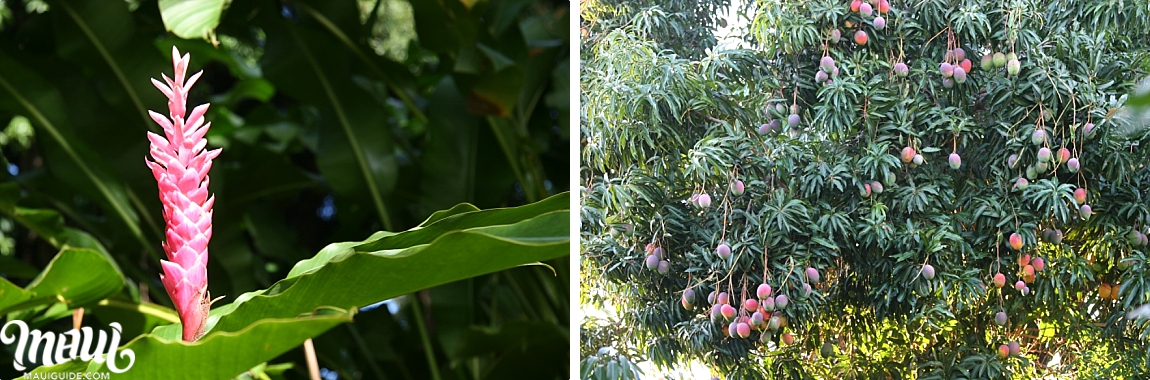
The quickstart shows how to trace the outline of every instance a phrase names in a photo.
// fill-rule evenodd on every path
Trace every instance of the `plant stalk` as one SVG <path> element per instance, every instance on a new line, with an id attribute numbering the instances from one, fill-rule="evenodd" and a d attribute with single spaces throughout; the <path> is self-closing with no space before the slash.
<path id="1" fill-rule="evenodd" d="M 304 348 L 309 375 L 310 380 L 321 380 L 313 340 L 310 338 L 305 340 L 304 344 Z"/>
<path id="2" fill-rule="evenodd" d="M 422 304 L 418 294 L 412 294 L 413 306 L 417 328 L 419 332 L 431 373 L 432 380 L 441 380 L 438 369 L 438 365 L 435 356 L 424 321 L 422 310 Z"/>
<path id="3" fill-rule="evenodd" d="M 73 310 L 73 328 L 76 330 L 81 330 L 82 324 L 84 313 L 84 307 L 80 307 Z"/>

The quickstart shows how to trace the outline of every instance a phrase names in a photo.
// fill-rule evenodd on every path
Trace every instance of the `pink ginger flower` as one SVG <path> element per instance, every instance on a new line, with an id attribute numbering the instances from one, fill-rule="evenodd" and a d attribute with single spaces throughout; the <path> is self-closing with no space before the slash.
<path id="1" fill-rule="evenodd" d="M 185 341 L 195 341 L 203 335 L 211 303 L 207 287 L 208 244 L 212 234 L 212 208 L 214 196 L 209 197 L 207 189 L 209 182 L 208 174 L 214 158 L 219 155 L 220 149 L 205 151 L 207 142 L 204 136 L 210 127 L 203 117 L 209 105 L 205 104 L 195 107 L 185 119 L 187 93 L 203 72 L 198 72 L 184 81 L 190 57 L 186 54 L 181 57 L 177 49 L 173 47 L 174 80 L 162 74 L 165 84 L 153 78 L 152 83 L 168 97 L 169 117 L 150 111 L 151 118 L 163 128 L 164 136 L 149 132 L 151 160 L 146 160 L 157 182 L 166 226 L 166 241 L 162 244 L 168 260 L 161 260 L 162 270 L 161 279 L 167 292 L 173 301 L 183 326 L 182 336 Z"/>

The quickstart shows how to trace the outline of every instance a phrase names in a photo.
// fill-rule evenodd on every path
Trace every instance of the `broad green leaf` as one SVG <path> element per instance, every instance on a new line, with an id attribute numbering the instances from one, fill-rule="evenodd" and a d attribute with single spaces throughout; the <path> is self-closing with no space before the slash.
<path id="1" fill-rule="evenodd" d="M 299 345 L 305 340 L 318 335 L 341 323 L 350 322 L 356 311 L 330 308 L 316 310 L 315 316 L 309 316 L 261 319 L 235 332 L 208 335 L 193 343 L 166 339 L 152 335 L 141 335 L 119 349 L 120 355 L 131 349 L 136 360 L 126 372 L 112 376 L 117 379 L 225 379 L 235 377 L 261 363 L 266 362 Z M 86 364 L 76 360 L 49 367 L 38 368 L 30 373 L 75 372 L 108 372 L 106 365 Z M 126 358 L 121 358 L 115 363 L 122 368 L 127 365 Z"/>
<path id="2" fill-rule="evenodd" d="M 158 5 L 166 29 L 183 38 L 190 39 L 196 38 L 207 39 L 217 26 L 224 6 L 224 0 L 160 0 Z"/>
<path id="3" fill-rule="evenodd" d="M 89 249 L 65 248 L 50 262 L 44 270 L 23 289 L 18 287 L 4 279 L 0 278 L 0 315 L 27 308 L 57 302 L 64 303 L 70 308 L 82 306 L 104 299 L 118 292 L 124 285 L 124 280 L 122 275 L 105 255 Z"/>
<path id="4" fill-rule="evenodd" d="M 17 206 L 20 195 L 19 185 L 15 183 L 0 184 L 0 212 L 12 218 L 58 249 L 75 248 L 87 249 L 100 254 L 116 273 L 123 277 L 123 271 L 114 258 L 95 237 L 84 231 L 66 226 L 63 218 L 57 211 L 48 209 L 34 209 Z M 175 311 L 155 304 L 140 304 L 139 295 L 128 295 L 135 290 L 136 282 L 125 281 L 124 292 L 118 293 L 114 299 L 103 299 L 91 310 L 98 313 L 106 309 L 115 313 L 124 326 L 125 335 L 135 327 L 131 320 L 141 320 L 146 330 L 137 328 L 137 333 L 147 331 L 160 323 L 169 323 L 178 321 Z M 0 257 L 0 272 L 16 277 L 33 278 L 41 272 L 28 264 L 5 257 Z M 130 275 L 155 277 L 155 273 L 146 273 L 136 266 L 130 266 L 126 268 Z M 24 309 L 29 313 L 37 313 L 36 308 Z"/>
<path id="5" fill-rule="evenodd" d="M 214 310 L 209 319 L 209 333 L 236 331 L 262 318 L 297 315 L 324 305 L 364 306 L 411 292 L 524 264 L 556 258 L 567 254 L 569 240 L 568 227 L 567 195 L 563 194 L 536 205 L 514 208 L 464 213 L 445 218 L 429 226 L 385 237 L 379 234 L 368 240 L 379 244 L 340 243 L 330 246 L 314 258 L 300 262 L 287 278 L 267 289 L 242 295 L 233 303 Z M 158 327 L 158 330 L 180 331 L 178 325 Z M 481 221 L 489 221 L 481 226 L 476 226 Z M 329 289 L 343 289 L 335 293 Z M 525 216 L 518 221 L 507 221 Z M 442 224 L 444 229 L 435 228 Z"/>
<path id="6" fill-rule="evenodd" d="M 550 212 L 565 210 L 569 207 L 569 193 L 565 192 L 541 201 L 519 207 L 485 210 L 461 213 L 437 220 L 431 223 L 426 222 L 418 228 L 378 239 L 372 239 L 361 245 L 355 247 L 356 251 L 377 251 L 389 249 L 394 249 L 430 243 L 443 234 L 455 231 L 490 226 L 512 224 Z"/>
<path id="7" fill-rule="evenodd" d="M 459 214 L 476 211 L 480 210 L 473 205 L 466 203 L 461 203 L 449 209 L 438 211 L 429 216 L 427 220 L 420 224 L 421 227 L 429 225 L 448 217 Z"/>

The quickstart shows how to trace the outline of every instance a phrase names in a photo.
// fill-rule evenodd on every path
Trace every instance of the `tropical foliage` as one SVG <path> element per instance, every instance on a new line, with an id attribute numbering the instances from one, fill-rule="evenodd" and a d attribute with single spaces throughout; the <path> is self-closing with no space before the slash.
<path id="1" fill-rule="evenodd" d="M 734 9 L 725 1 L 704 1 L 710 18 L 677 9 L 674 1 L 617 2 L 600 0 L 583 3 L 581 47 L 581 304 L 605 312 L 581 322 L 582 375 L 591 378 L 644 375 L 631 362 L 652 362 L 662 370 L 698 361 L 720 378 L 1036 378 L 1053 375 L 1086 378 L 1144 378 L 1150 374 L 1150 322 L 1126 314 L 1150 300 L 1146 235 L 1150 230 L 1150 132 L 1144 112 L 1122 110 L 1126 103 L 1148 104 L 1147 95 L 1127 98 L 1150 69 L 1150 3 L 1077 1 L 932 2 L 819 0 L 759 1 Z M 739 49 L 697 43 L 683 32 L 723 28 L 725 10 L 745 21 Z"/>
<path id="2" fill-rule="evenodd" d="M 4 172 L 0 174 L 0 315 L 44 331 L 70 330 L 74 318 L 100 330 L 113 322 L 122 324 L 125 347 L 135 350 L 136 365 L 118 378 L 307 378 L 304 341 L 312 337 L 323 378 L 565 378 L 568 337 L 568 225 L 567 165 L 568 19 L 566 3 L 505 0 L 452 2 L 362 1 L 30 1 L 0 2 L 0 122 Z M 192 55 L 190 72 L 204 71 L 189 97 L 192 105 L 210 102 L 208 148 L 223 148 L 213 165 L 209 190 L 216 200 L 208 269 L 210 294 L 225 297 L 213 305 L 204 337 L 192 344 L 180 342 L 181 326 L 159 279 L 164 224 L 155 181 L 144 160 L 148 152 L 147 131 L 159 131 L 146 110 L 166 110 L 164 96 L 148 80 L 170 72 L 172 46 Z M 35 370 L 39 372 L 107 371 L 98 365 L 75 361 Z M 10 364 L 16 347 L 5 345 L 0 353 L 0 378 L 21 376 Z"/>

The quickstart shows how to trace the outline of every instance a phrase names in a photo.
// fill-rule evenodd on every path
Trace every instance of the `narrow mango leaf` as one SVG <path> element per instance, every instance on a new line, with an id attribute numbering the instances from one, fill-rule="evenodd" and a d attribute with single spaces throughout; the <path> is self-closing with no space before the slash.
<path id="1" fill-rule="evenodd" d="M 159 0 L 159 7 L 165 28 L 181 38 L 192 39 L 196 38 L 206 39 L 219 23 L 220 18 L 224 5 L 224 0 Z"/>
<path id="2" fill-rule="evenodd" d="M 208 322 L 209 334 L 237 331 L 263 318 L 294 316 L 327 305 L 364 306 L 401 295 L 443 284 L 530 263 L 561 257 L 567 254 L 569 241 L 568 193 L 564 193 L 534 204 L 513 208 L 466 212 L 443 218 L 429 225 L 397 234 L 377 233 L 363 243 L 340 243 L 329 246 L 312 259 L 302 261 L 282 280 L 265 290 L 243 294 L 233 303 L 213 310 Z M 177 324 L 158 327 L 154 334 L 178 334 L 181 327 Z"/>
<path id="3" fill-rule="evenodd" d="M 104 254 L 88 249 L 64 248 L 26 288 L 22 289 L 0 277 L 0 315 L 27 308 L 61 301 L 70 308 L 95 302 L 113 295 L 124 286 L 124 280 L 122 275 Z"/>
<path id="4" fill-rule="evenodd" d="M 351 321 L 356 311 L 331 308 L 318 309 L 315 316 L 262 319 L 236 332 L 213 334 L 193 343 L 166 339 L 152 335 L 139 336 L 121 348 L 117 355 L 122 355 L 131 349 L 136 361 L 125 372 L 114 375 L 114 379 L 224 379 L 233 378 L 261 363 L 266 362 L 299 345 L 306 339 L 319 335 L 339 324 Z M 110 372 L 106 364 L 86 363 L 75 360 L 47 367 L 41 367 L 29 373 L 92 372 Z M 128 366 L 127 357 L 117 359 L 116 366 L 123 367 Z"/>

